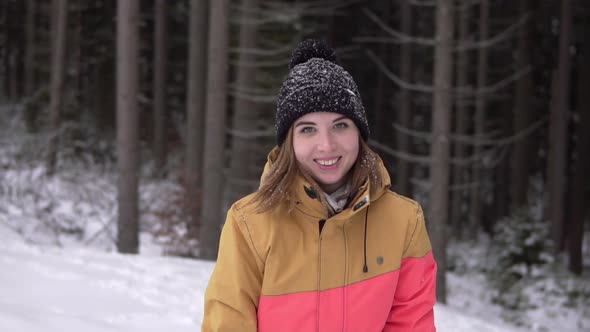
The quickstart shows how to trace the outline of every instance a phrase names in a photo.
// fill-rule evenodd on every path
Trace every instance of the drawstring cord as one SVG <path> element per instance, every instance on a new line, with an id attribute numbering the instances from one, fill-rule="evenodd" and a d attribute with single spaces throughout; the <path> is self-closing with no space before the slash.
<path id="1" fill-rule="evenodd" d="M 369 206 L 367 206 L 365 217 L 364 240 L 364 261 L 363 272 L 366 273 L 368 272 L 367 259 L 367 244 L 366 246 L 367 240 L 367 221 Z"/>

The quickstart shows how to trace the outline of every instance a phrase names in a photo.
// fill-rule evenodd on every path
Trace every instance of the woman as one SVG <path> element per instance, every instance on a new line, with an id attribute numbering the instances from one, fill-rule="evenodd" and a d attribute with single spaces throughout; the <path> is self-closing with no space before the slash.
<path id="1" fill-rule="evenodd" d="M 276 120 L 277 146 L 270 153 L 262 176 L 259 190 L 235 203 L 230 209 L 222 232 L 217 263 L 206 292 L 202 331 L 339 331 L 360 332 L 383 331 L 435 331 L 434 316 L 436 268 L 420 205 L 389 190 L 390 178 L 381 160 L 366 144 L 369 134 L 365 113 L 357 87 L 349 73 L 336 64 L 333 51 L 320 41 L 308 40 L 301 43 L 293 53 L 289 72 L 278 97 Z"/>

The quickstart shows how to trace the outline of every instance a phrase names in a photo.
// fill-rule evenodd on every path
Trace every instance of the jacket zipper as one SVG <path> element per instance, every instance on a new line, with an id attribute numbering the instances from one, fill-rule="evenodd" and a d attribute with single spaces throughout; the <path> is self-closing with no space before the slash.
<path id="1" fill-rule="evenodd" d="M 321 266 L 322 260 L 321 262 L 322 242 L 322 231 L 325 224 L 326 220 L 322 219 L 319 220 L 320 228 L 319 234 L 318 253 L 318 267 L 316 301 L 316 332 L 320 332 L 320 303 L 321 287 Z"/>
<path id="2" fill-rule="evenodd" d="M 342 228 L 344 239 L 345 248 L 344 253 L 344 274 L 343 297 L 343 301 L 342 305 L 343 305 L 342 327 L 342 331 L 344 332 L 346 331 L 347 317 L 347 312 L 346 307 L 347 309 L 348 295 L 348 288 L 347 286 L 349 281 L 348 278 L 348 241 L 345 227 L 346 227 L 345 222 L 342 226 Z"/>

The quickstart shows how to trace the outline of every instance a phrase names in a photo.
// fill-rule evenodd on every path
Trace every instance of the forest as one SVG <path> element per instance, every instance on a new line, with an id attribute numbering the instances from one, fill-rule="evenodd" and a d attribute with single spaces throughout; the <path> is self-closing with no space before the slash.
<path id="1" fill-rule="evenodd" d="M 543 305 L 525 297 L 527 284 L 552 278 L 577 281 L 560 291 L 578 313 L 590 304 L 590 234 L 590 182 L 584 174 L 590 167 L 590 47 L 590 1 L 550 0 L 177 0 L 7 0 L 0 2 L 0 99 L 2 128 L 0 142 L 0 227 L 8 227 L 29 240 L 61 245 L 66 238 L 124 253 L 139 254 L 143 232 L 159 240 L 167 254 L 215 261 L 226 211 L 235 200 L 257 190 L 268 152 L 275 146 L 274 117 L 278 92 L 286 75 L 292 50 L 301 41 L 310 37 L 324 40 L 335 49 L 338 61 L 356 79 L 368 117 L 371 132 L 369 144 L 382 158 L 392 178 L 392 190 L 422 203 L 438 267 L 437 300 L 447 304 L 449 274 L 481 273 L 496 292 L 491 301 L 515 313 Z M 91 212 L 76 210 L 66 219 L 58 207 L 61 196 L 45 192 L 51 182 L 70 178 L 68 191 Z M 94 213 L 105 216 L 92 228 L 84 219 Z M 526 327 L 516 316 L 503 317 Z M 15 181 L 15 172 L 30 171 Z M 14 219 L 15 211 L 28 220 Z"/>

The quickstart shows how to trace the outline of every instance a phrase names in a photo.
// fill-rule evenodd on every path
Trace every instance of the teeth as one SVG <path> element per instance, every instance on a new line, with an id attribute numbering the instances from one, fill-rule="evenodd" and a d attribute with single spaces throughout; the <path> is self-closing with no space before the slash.
<path id="1" fill-rule="evenodd" d="M 324 166 L 330 166 L 335 164 L 338 160 L 338 158 L 330 160 L 317 160 L 318 163 Z"/>

